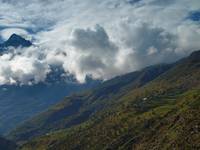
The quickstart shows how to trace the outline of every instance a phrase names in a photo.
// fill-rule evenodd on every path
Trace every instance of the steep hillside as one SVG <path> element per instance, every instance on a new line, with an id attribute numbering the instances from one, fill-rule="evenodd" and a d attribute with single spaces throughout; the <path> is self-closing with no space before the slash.
<path id="1" fill-rule="evenodd" d="M 163 65 L 159 65 L 148 67 L 140 71 L 131 73 L 121 76 L 117 77 L 102 84 L 93 90 L 78 94 L 67 97 L 65 100 L 59 103 L 55 106 L 51 108 L 47 111 L 35 117 L 31 120 L 25 123 L 10 134 L 15 139 L 20 141 L 22 140 L 26 140 L 35 136 L 41 135 L 55 130 L 66 128 L 79 124 L 89 119 L 92 115 L 101 110 L 110 107 L 119 101 L 119 98 L 126 94 L 130 89 L 134 89 L 140 87 L 146 83 L 152 80 L 172 67 L 172 65 L 167 65 Z"/>
<path id="2" fill-rule="evenodd" d="M 98 88 L 86 94 L 73 96 L 64 101 L 56 106 L 25 124 L 23 127 L 19 128 L 12 134 L 15 139 L 20 141 L 30 137 L 43 134 L 43 136 L 34 138 L 22 146 L 22 149 L 35 149 L 39 150 L 46 149 L 54 150 L 83 149 L 101 149 L 150 149 L 196 149 L 200 148 L 200 120 L 199 118 L 200 110 L 200 50 L 193 53 L 188 57 L 178 62 L 171 68 L 146 84 L 140 84 L 135 86 L 138 80 L 132 80 L 127 84 L 118 87 L 114 79 L 103 84 Z M 87 107 L 96 110 L 85 115 L 84 113 Z M 79 109 L 70 109 L 69 104 L 77 104 Z M 76 110 L 79 112 L 77 117 L 74 118 L 74 114 L 77 115 Z M 141 77 L 137 78 L 141 81 L 145 81 Z M 94 95 L 91 97 L 86 97 L 89 95 Z M 69 116 L 73 116 L 72 120 Z M 56 132 L 52 132 L 55 128 Z M 114 85 L 108 84 L 110 82 Z M 122 79 L 128 79 L 126 77 Z M 83 120 L 79 120 L 83 117 Z M 60 125 L 63 127 L 58 127 Z M 66 128 L 71 126 L 71 128 Z"/>
<path id="3" fill-rule="evenodd" d="M 126 109 L 122 108 L 114 111 L 114 112 L 105 113 L 101 118 L 97 118 L 69 130 L 62 130 L 42 137 L 36 138 L 22 146 L 22 149 L 31 150 L 35 149 L 40 150 L 46 149 L 51 150 L 60 150 L 81 149 L 85 150 L 92 149 L 99 150 L 103 149 L 112 150 L 121 149 L 125 150 L 134 149 L 142 150 L 157 149 L 200 149 L 200 135 L 200 120 L 198 116 L 200 113 L 199 108 L 200 110 L 200 90 L 192 90 L 178 96 L 178 98 L 164 97 L 160 98 L 159 101 L 161 100 L 165 104 L 156 103 L 155 101 L 151 103 L 151 109 L 143 111 L 138 111 L 133 108 Z"/>

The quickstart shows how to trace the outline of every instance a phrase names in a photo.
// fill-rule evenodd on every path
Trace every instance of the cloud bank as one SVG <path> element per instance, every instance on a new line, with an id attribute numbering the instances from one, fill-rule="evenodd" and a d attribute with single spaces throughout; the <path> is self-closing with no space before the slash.
<path id="1" fill-rule="evenodd" d="M 47 74 L 51 72 L 51 66 L 58 66 L 63 68 L 67 74 L 71 74 L 75 76 L 78 81 L 84 83 L 86 76 L 90 76 L 96 79 L 101 79 L 106 80 L 118 75 L 133 71 L 149 65 L 160 63 L 169 63 L 187 55 L 193 51 L 200 49 L 200 24 L 199 19 L 200 5 L 199 0 L 193 0 L 189 2 L 186 0 L 83 0 L 60 0 L 56 1 L 50 0 L 29 0 L 31 1 L 21 0 L 17 1 L 11 0 L 0 0 L 0 35 L 2 40 L 6 39 L 14 32 L 34 41 L 35 45 L 29 48 L 18 48 L 0 56 L 0 84 L 17 84 L 15 83 L 27 84 L 36 83 L 45 81 Z"/>

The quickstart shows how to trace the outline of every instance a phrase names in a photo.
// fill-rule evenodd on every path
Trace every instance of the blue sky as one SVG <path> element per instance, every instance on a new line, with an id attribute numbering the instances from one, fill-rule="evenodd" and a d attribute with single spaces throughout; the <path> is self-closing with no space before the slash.
<path id="1" fill-rule="evenodd" d="M 94 78 L 109 79 L 115 76 L 139 69 L 149 65 L 166 62 L 172 62 L 187 55 L 195 50 L 200 49 L 200 25 L 199 21 L 200 15 L 200 0 L 106 0 L 34 0 L 0 0 L 0 39 L 5 40 L 13 33 L 17 33 L 24 37 L 33 41 L 36 46 L 22 49 L 15 49 L 16 53 L 8 53 L 0 57 L 1 64 L 0 67 L 0 84 L 14 84 L 18 81 L 24 84 L 28 84 L 31 79 L 37 83 L 45 80 L 47 74 L 51 71 L 50 65 L 60 65 L 68 73 L 75 75 L 79 82 L 84 82 L 86 75 L 90 75 Z M 24 52 L 20 55 L 16 52 L 18 51 Z M 26 68 L 22 67 L 26 63 Z"/>

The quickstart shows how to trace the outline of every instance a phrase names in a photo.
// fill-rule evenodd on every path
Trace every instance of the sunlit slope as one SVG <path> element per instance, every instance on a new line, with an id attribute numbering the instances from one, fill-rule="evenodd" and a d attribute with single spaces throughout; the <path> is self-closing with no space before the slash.
<path id="1" fill-rule="evenodd" d="M 94 107 L 96 109 L 83 121 L 70 126 L 72 128 L 67 128 L 54 132 L 50 132 L 44 136 L 34 138 L 23 145 L 23 149 L 56 149 L 60 150 L 67 149 L 115 149 L 166 149 L 184 149 L 182 148 L 194 149 L 199 147 L 200 139 L 200 121 L 199 117 L 200 111 L 200 51 L 198 51 L 193 53 L 188 57 L 174 64 L 172 68 L 163 73 L 153 80 L 148 82 L 140 86 L 131 86 L 127 85 L 123 88 L 114 93 L 112 92 L 107 92 L 107 86 L 102 90 L 105 94 L 101 94 L 97 97 L 93 96 L 90 100 L 87 96 L 83 101 L 88 105 L 84 105 L 77 111 L 82 115 L 83 108 L 94 106 L 99 106 L 99 109 Z M 15 136 L 18 140 L 26 134 L 28 129 L 33 129 L 26 126 L 15 131 Z M 35 118 L 37 121 L 31 122 L 39 125 L 39 119 L 49 118 L 53 115 L 47 115 L 48 117 L 41 116 Z M 100 88 L 88 93 L 88 95 L 92 95 L 96 92 L 101 91 Z M 78 97 L 82 99 L 82 97 L 76 95 L 73 101 L 79 101 Z M 59 104 L 53 108 L 55 111 L 60 110 Z M 40 130 L 48 131 L 45 125 Z M 100 103 L 104 103 L 101 105 L 95 105 Z M 64 122 L 61 122 L 56 125 L 62 124 Z M 102 95 L 103 95 L 103 98 L 98 98 Z M 66 120 L 70 119 L 69 115 Z M 53 124 L 49 123 L 50 127 Z"/>
<path id="2" fill-rule="evenodd" d="M 35 117 L 29 121 L 24 123 L 24 124 L 11 133 L 11 137 L 18 141 L 26 140 L 35 136 L 46 134 L 46 133 L 60 129 L 68 128 L 86 121 L 97 112 L 98 112 L 107 108 L 112 107 L 112 105 L 119 102 L 119 98 L 126 94 L 129 90 L 138 88 L 144 85 L 148 82 L 154 79 L 161 74 L 172 67 L 172 65 L 166 65 L 162 64 L 164 65 L 159 65 L 148 67 L 140 71 L 131 73 L 121 76 L 117 77 L 102 84 L 93 90 L 78 94 L 67 97 L 61 102 L 51 108 L 47 111 Z"/>

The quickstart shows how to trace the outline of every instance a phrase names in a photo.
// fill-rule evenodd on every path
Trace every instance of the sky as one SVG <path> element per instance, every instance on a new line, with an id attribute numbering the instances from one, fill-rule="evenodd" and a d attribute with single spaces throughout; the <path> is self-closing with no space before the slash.
<path id="1" fill-rule="evenodd" d="M 116 76 L 140 69 L 146 66 L 162 63 L 170 63 L 188 55 L 193 51 L 200 49 L 200 0 L 56 0 L 0 0 L 0 41 L 2 42 L 8 39 L 11 34 L 16 33 L 30 40 L 34 43 L 33 47 L 12 49 L 12 51 L 0 56 L 0 85 L 7 84 L 14 84 L 19 83 L 24 84 L 37 83 L 45 81 L 46 77 L 51 71 L 51 66 L 58 66 L 63 68 L 67 75 L 74 75 L 78 82 L 84 83 L 86 76 L 90 76 L 94 79 L 98 79 L 107 80 Z"/>

